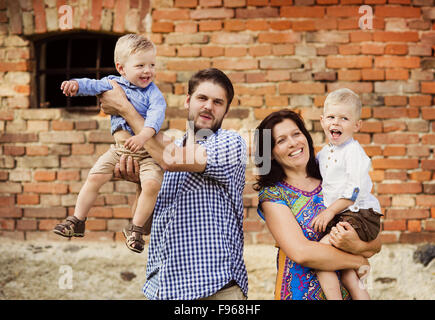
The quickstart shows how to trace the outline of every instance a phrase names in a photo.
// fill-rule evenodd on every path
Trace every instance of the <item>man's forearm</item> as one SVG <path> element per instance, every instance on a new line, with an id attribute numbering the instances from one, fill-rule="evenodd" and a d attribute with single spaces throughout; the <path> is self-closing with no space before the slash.
<path id="1" fill-rule="evenodd" d="M 122 109 L 119 110 L 119 115 L 126 120 L 134 132 L 135 134 L 139 134 L 142 130 L 144 127 L 145 120 L 144 119 L 136 110 L 127 99 L 122 105 Z"/>

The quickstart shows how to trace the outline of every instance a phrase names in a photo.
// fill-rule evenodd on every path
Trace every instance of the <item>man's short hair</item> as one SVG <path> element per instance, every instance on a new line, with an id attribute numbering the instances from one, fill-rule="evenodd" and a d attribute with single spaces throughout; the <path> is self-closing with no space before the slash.
<path id="1" fill-rule="evenodd" d="M 234 89 L 231 80 L 221 70 L 214 68 L 209 68 L 205 69 L 199 71 L 193 75 L 189 81 L 188 86 L 188 94 L 191 95 L 195 92 L 199 84 L 205 81 L 209 81 L 221 86 L 225 90 L 226 94 L 227 102 L 227 112 L 230 105 L 234 96 Z"/>
<path id="2" fill-rule="evenodd" d="M 351 90 L 347 88 L 342 88 L 334 91 L 328 94 L 325 100 L 324 104 L 324 108 L 327 108 L 332 105 L 343 104 L 347 106 L 353 107 L 358 118 L 360 118 L 361 114 L 362 105 L 361 101 L 359 97 L 356 93 Z"/>
<path id="3" fill-rule="evenodd" d="M 114 57 L 115 64 L 117 63 L 124 64 L 127 60 L 130 55 L 134 54 L 139 51 L 156 50 L 154 43 L 148 39 L 141 35 L 137 34 L 126 34 L 118 39 L 115 46 Z"/>

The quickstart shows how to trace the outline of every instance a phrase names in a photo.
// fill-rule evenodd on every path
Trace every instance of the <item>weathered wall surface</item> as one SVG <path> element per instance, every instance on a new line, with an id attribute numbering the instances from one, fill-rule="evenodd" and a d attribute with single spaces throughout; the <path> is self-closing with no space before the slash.
<path id="1" fill-rule="evenodd" d="M 99 32 L 119 35 L 130 32 L 145 33 L 157 44 L 159 57 L 157 82 L 169 103 L 164 129 L 184 129 L 186 113 L 182 106 L 186 89 L 186 82 L 192 73 L 201 68 L 216 67 L 225 71 L 235 83 L 236 98 L 224 124 L 226 128 L 248 133 L 269 113 L 280 108 L 288 107 L 301 112 L 318 148 L 325 142 L 318 120 L 326 93 L 340 87 L 349 87 L 360 94 L 363 102 L 363 128 L 356 136 L 373 162 L 374 192 L 381 202 L 385 215 L 382 225 L 383 243 L 406 243 L 435 242 L 435 211 L 434 156 L 435 134 L 434 82 L 435 10 L 433 0 L 184 0 L 136 1 L 106 0 L 85 1 L 73 0 L 28 0 L 12 1 L 0 0 L 0 235 L 17 239 L 52 239 L 51 228 L 73 212 L 76 198 L 90 168 L 98 156 L 105 151 L 113 140 L 109 133 L 109 119 L 99 115 L 82 115 L 57 108 L 39 108 L 31 103 L 35 63 L 31 37 L 61 34 L 65 32 Z M 87 239 L 112 241 L 131 216 L 129 206 L 134 198 L 134 186 L 128 182 L 112 181 L 103 187 L 87 223 Z M 245 229 L 247 243 L 273 243 L 270 235 L 256 213 L 256 194 L 252 189 L 254 177 L 250 163 L 244 199 L 246 210 Z M 362 5 L 368 5 L 374 14 L 372 28 L 361 29 L 358 22 L 364 15 L 358 11 Z M 58 23 L 66 18 L 59 8 L 65 4 L 72 9 L 71 29 L 61 30 Z"/>

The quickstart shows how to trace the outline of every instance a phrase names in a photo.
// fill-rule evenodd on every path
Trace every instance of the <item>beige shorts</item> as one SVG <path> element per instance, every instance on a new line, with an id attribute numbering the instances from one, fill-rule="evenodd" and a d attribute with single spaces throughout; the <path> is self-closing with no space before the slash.
<path id="1" fill-rule="evenodd" d="M 144 148 L 143 148 L 137 152 L 132 152 L 128 149 L 124 147 L 123 143 L 117 143 L 111 145 L 108 151 L 101 155 L 88 174 L 113 174 L 115 165 L 119 162 L 121 155 L 131 156 L 138 161 L 139 165 L 140 177 L 140 181 L 143 182 L 150 179 L 153 179 L 157 181 L 161 184 L 163 180 L 163 170 Z"/>

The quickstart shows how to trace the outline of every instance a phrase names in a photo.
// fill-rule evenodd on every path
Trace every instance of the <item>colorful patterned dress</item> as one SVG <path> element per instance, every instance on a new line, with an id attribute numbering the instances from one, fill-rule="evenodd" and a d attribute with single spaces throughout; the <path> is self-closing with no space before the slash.
<path id="1" fill-rule="evenodd" d="M 270 201 L 285 204 L 290 208 L 301 228 L 306 238 L 312 241 L 319 241 L 323 235 L 310 228 L 311 221 L 324 209 L 322 189 L 321 184 L 311 192 L 307 192 L 296 188 L 284 182 L 280 182 L 274 186 L 260 189 L 259 196 L 258 214 L 264 219 L 261 207 L 262 202 Z M 326 299 L 313 269 L 300 265 L 289 259 L 281 249 L 279 249 L 277 259 L 277 268 L 278 270 L 275 291 L 275 300 L 322 300 Z M 346 289 L 342 286 L 342 294 L 344 299 L 349 299 L 350 297 Z"/>

